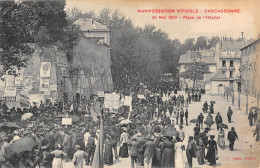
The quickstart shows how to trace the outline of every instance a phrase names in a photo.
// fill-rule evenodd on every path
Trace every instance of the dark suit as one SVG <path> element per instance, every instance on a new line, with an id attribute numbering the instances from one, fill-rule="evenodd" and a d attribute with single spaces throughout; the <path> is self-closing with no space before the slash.
<path id="1" fill-rule="evenodd" d="M 140 144 L 139 146 L 139 142 L 137 141 L 132 141 L 130 144 L 131 148 L 130 149 L 131 163 L 131 167 L 134 168 L 134 163 L 138 162 L 137 161 L 137 158 L 139 154 L 139 149 L 138 151 Z"/>
<path id="2" fill-rule="evenodd" d="M 194 141 L 193 140 L 189 140 L 186 151 L 186 154 L 188 162 L 190 168 L 192 167 L 192 158 L 194 157 L 195 159 L 196 155 L 196 145 Z"/>
<path id="3" fill-rule="evenodd" d="M 151 167 L 152 163 L 152 159 L 155 155 L 155 143 L 153 141 L 149 140 L 144 144 L 145 151 L 144 152 L 144 160 L 145 166 L 146 164 L 148 165 L 144 167 Z"/>

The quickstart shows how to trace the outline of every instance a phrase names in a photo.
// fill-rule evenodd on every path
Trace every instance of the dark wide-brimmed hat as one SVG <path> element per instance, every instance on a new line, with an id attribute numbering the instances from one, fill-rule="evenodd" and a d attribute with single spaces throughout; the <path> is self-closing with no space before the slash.
<path id="1" fill-rule="evenodd" d="M 231 127 L 231 130 L 235 130 L 235 128 L 233 127 Z"/>
<path id="2" fill-rule="evenodd" d="M 210 138 L 214 139 L 215 137 L 215 135 L 210 135 Z"/>

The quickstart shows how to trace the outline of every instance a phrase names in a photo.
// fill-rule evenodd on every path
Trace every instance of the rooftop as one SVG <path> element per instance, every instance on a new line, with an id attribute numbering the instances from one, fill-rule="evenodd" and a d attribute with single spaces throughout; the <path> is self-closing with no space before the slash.
<path id="1" fill-rule="evenodd" d="M 214 81 L 220 81 L 227 80 L 231 80 L 231 79 L 226 77 L 222 72 L 219 72 L 209 80 Z"/>
<path id="2" fill-rule="evenodd" d="M 103 25 L 96 21 L 90 18 L 79 18 L 78 20 L 74 22 L 74 24 L 79 25 L 82 31 L 109 31 L 109 29 Z"/>

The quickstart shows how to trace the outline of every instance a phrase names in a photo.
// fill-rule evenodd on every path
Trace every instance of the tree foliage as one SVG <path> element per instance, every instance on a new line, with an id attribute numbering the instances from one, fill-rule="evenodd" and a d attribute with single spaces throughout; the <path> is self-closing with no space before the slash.
<path id="1" fill-rule="evenodd" d="M 209 69 L 207 65 L 205 63 L 201 62 L 193 61 L 195 62 L 190 63 L 185 65 L 185 71 L 181 73 L 180 72 L 180 77 L 183 77 L 184 78 L 193 80 L 193 86 L 195 86 L 195 82 L 198 80 L 202 80 L 204 78 L 204 74 L 205 74 L 209 73 Z"/>

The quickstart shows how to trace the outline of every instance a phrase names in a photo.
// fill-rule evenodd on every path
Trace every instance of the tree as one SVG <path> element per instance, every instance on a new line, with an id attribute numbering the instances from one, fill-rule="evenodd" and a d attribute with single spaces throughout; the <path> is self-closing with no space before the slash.
<path id="1" fill-rule="evenodd" d="M 209 73 L 209 69 L 207 65 L 205 63 L 201 62 L 193 61 L 195 62 L 190 63 L 185 65 L 185 71 L 181 73 L 180 72 L 180 77 L 182 77 L 186 79 L 191 79 L 193 82 L 193 87 L 195 87 L 195 84 L 197 80 L 203 80 L 204 76 L 204 74 L 205 74 Z"/>
<path id="2" fill-rule="evenodd" d="M 1 67 L 0 78 L 7 73 L 11 75 L 16 75 L 16 68 L 20 69 L 22 67 L 26 67 L 26 63 L 28 56 L 34 52 L 34 50 L 31 43 L 37 44 L 40 48 L 41 47 L 60 44 L 63 46 L 67 46 L 67 40 L 68 32 L 67 25 L 66 14 L 64 10 L 66 4 L 64 0 L 52 1 L 40 1 L 35 0 L 31 1 L 21 1 L 17 3 L 14 1 L 0 1 L 0 17 L 1 27 L 0 36 L 2 41 L 0 48 L 2 48 L 2 52 L 0 53 L 1 63 Z"/>
<path id="3" fill-rule="evenodd" d="M 197 39 L 195 46 L 195 49 L 199 50 L 200 49 L 206 49 L 207 45 L 207 38 L 204 36 L 199 36 Z"/>

